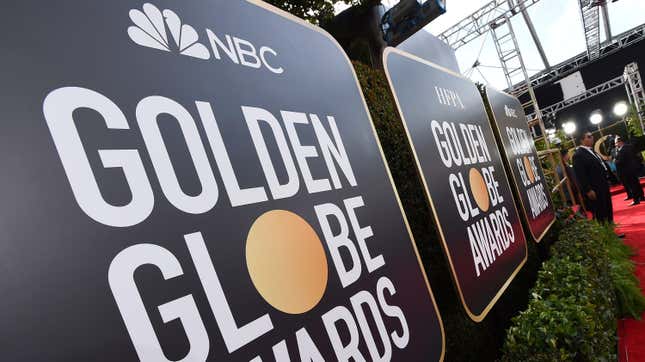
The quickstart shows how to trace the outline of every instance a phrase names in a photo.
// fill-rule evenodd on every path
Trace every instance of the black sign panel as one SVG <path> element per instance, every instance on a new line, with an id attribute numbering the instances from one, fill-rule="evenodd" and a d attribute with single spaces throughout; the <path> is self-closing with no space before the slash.
<path id="1" fill-rule="evenodd" d="M 527 122 L 523 107 L 518 99 L 510 95 L 491 88 L 486 88 L 486 95 L 493 112 L 494 118 L 491 122 L 497 133 L 501 142 L 503 152 L 516 187 L 526 223 L 535 242 L 539 242 L 555 221 L 555 214 L 549 190 Z"/>
<path id="2" fill-rule="evenodd" d="M 459 72 L 459 67 L 455 52 L 455 50 L 449 45 L 437 37 L 425 30 L 423 31 L 419 31 L 397 46 L 396 48 L 419 57 L 430 61 L 436 64 L 449 69 L 455 72 Z"/>
<path id="3" fill-rule="evenodd" d="M 322 31 L 259 2 L 198 0 L 184 1 L 77 1 L 51 2 L 18 0 L 3 4 L 7 11 L 1 13 L 0 102 L 0 240 L 2 356 L 5 361 L 166 361 L 233 360 L 242 361 L 366 359 L 439 360 L 443 355 L 443 331 L 437 311 L 350 63 L 338 45 Z"/>
<path id="4" fill-rule="evenodd" d="M 479 91 L 472 82 L 444 68 L 399 50 L 388 48 L 384 55 L 386 71 L 398 105 L 427 195 L 429 200 L 463 305 L 471 318 L 481 322 L 527 259 L 527 245 L 512 194 Z"/>

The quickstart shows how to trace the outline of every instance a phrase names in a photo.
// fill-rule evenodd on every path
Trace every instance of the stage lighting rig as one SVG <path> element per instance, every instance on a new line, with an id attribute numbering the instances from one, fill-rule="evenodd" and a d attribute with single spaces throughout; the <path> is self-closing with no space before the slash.
<path id="1" fill-rule="evenodd" d="M 629 111 L 629 106 L 623 101 L 616 103 L 613 109 L 614 114 L 619 117 L 624 117 Z"/>
<path id="2" fill-rule="evenodd" d="M 589 118 L 590 122 L 594 125 L 599 125 L 603 120 L 603 115 L 601 111 L 600 110 L 597 110 L 593 111 Z"/>
<path id="3" fill-rule="evenodd" d="M 565 133 L 566 134 L 570 136 L 574 134 L 576 132 L 577 128 L 577 126 L 575 122 L 573 121 L 567 121 L 569 122 L 565 122 L 562 126 Z"/>
<path id="4" fill-rule="evenodd" d="M 383 15 L 381 19 L 381 27 L 384 41 L 390 46 L 396 46 L 438 17 L 446 12 L 446 5 L 445 0 L 402 0 Z"/>

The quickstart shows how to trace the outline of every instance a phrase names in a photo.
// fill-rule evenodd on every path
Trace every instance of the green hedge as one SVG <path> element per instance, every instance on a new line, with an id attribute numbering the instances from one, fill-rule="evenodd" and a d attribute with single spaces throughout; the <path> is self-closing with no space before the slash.
<path id="1" fill-rule="evenodd" d="M 616 360 L 616 319 L 624 317 L 639 318 L 645 309 L 645 301 L 633 272 L 634 267 L 629 258 L 632 252 L 615 234 L 612 228 L 582 219 L 575 219 L 561 231 L 558 242 L 552 247 L 552 258 L 544 263 L 536 284 L 531 293 L 532 298 L 527 309 L 513 319 L 513 326 L 509 328 L 504 348 L 503 361 L 581 361 L 596 360 L 603 361 Z"/>

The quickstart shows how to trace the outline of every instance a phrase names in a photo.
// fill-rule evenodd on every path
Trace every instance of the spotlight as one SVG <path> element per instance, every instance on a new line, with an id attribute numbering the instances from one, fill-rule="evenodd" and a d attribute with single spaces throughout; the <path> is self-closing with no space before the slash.
<path id="1" fill-rule="evenodd" d="M 577 128 L 576 123 L 572 121 L 568 121 L 562 125 L 564 130 L 565 134 L 570 135 L 571 135 L 575 132 Z"/>
<path id="2" fill-rule="evenodd" d="M 619 117 L 622 117 L 626 115 L 629 109 L 628 105 L 624 102 L 620 102 L 616 103 L 613 109 L 614 114 Z"/>
<path id="3" fill-rule="evenodd" d="M 381 17 L 381 28 L 384 40 L 391 46 L 396 46 L 438 17 L 446 12 L 446 4 L 445 0 L 401 0 Z"/>
<path id="4" fill-rule="evenodd" d="M 603 121 L 603 117 L 602 113 L 598 110 L 595 110 L 590 116 L 590 121 L 593 125 L 597 125 L 601 123 Z"/>

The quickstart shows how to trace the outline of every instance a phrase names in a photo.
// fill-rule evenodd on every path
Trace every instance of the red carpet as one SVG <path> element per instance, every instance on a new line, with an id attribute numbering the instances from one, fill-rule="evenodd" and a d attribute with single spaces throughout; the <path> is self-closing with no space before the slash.
<path id="1" fill-rule="evenodd" d="M 611 193 L 612 195 L 616 195 L 622 193 L 626 192 L 625 191 L 624 187 L 621 185 L 622 186 L 618 186 L 611 188 Z M 640 182 L 641 186 L 645 186 L 645 177 L 644 177 L 640 179 Z"/>
<path id="2" fill-rule="evenodd" d="M 613 196 L 614 215 L 615 221 L 619 226 L 618 231 L 626 234 L 624 242 L 634 248 L 637 254 L 632 258 L 636 264 L 636 274 L 641 282 L 641 289 L 645 291 L 645 203 L 632 207 L 628 206 L 631 201 L 622 201 L 625 197 L 625 193 L 618 193 Z M 645 362 L 645 313 L 640 321 L 629 319 L 620 320 L 618 325 L 619 347 L 619 361 L 632 362 L 636 361 Z"/>

